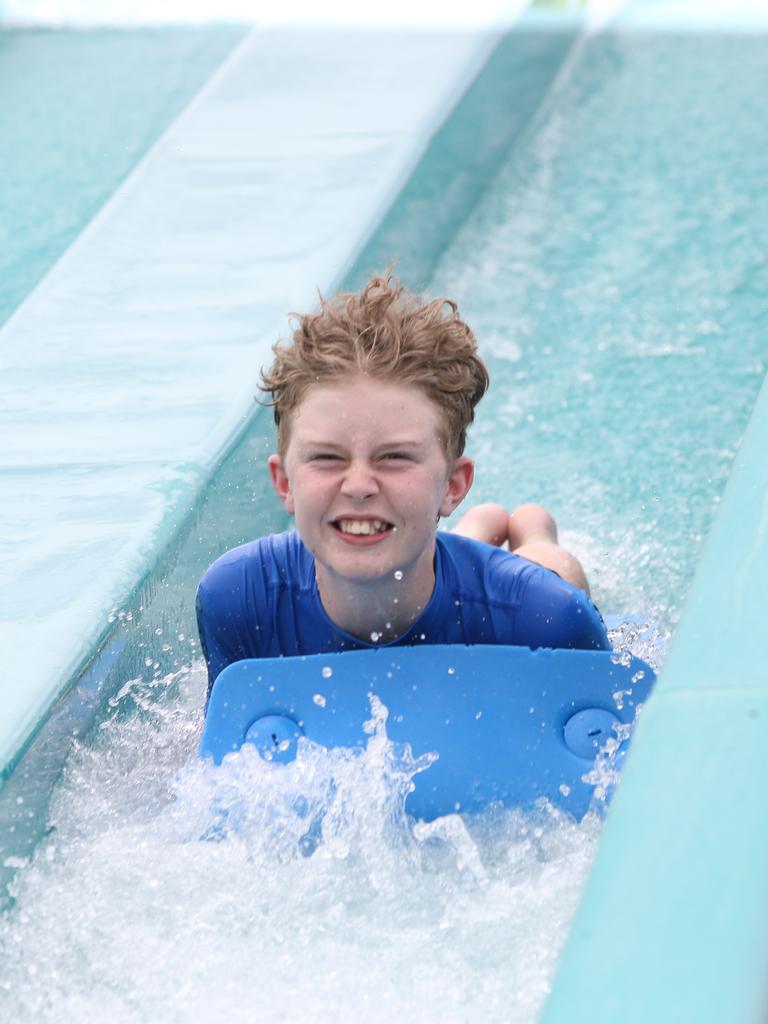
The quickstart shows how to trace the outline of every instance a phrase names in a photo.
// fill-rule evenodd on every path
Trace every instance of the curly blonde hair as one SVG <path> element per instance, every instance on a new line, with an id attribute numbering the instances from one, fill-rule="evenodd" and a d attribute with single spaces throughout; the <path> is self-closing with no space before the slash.
<path id="1" fill-rule="evenodd" d="M 290 416 L 312 384 L 334 381 L 352 372 L 419 387 L 442 411 L 445 429 L 444 446 L 449 460 L 463 454 L 467 429 L 474 419 L 474 409 L 489 387 L 488 371 L 477 353 L 477 344 L 471 329 L 459 316 L 457 304 L 445 298 L 427 302 L 407 290 L 391 273 L 374 276 L 359 293 L 341 293 L 328 300 L 320 296 L 319 312 L 307 314 L 289 314 L 296 324 L 291 343 L 275 343 L 273 365 L 261 373 L 261 390 L 271 396 L 263 402 L 272 406 L 278 434 L 278 450 L 283 457 L 289 442 Z"/>

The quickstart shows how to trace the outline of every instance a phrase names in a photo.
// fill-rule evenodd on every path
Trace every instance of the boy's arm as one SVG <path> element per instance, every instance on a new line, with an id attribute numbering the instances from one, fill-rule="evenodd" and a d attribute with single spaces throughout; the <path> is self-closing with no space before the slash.
<path id="1" fill-rule="evenodd" d="M 530 563 L 531 567 L 527 574 L 527 583 L 518 612 L 518 625 L 527 645 L 533 647 L 562 648 L 590 650 L 609 650 L 610 646 L 605 625 L 599 611 L 584 591 L 564 581 L 554 572 Z"/>
<path id="2" fill-rule="evenodd" d="M 263 656 L 260 625 L 266 605 L 260 598 L 260 590 L 244 561 L 225 556 L 208 569 L 198 587 L 196 602 L 198 630 L 202 649 L 208 671 L 208 696 L 218 675 L 229 665 L 236 661 Z"/>
<path id="3" fill-rule="evenodd" d="M 208 695 L 219 674 L 230 664 L 245 659 L 264 657 L 266 653 L 263 629 L 270 620 L 270 597 L 264 570 L 264 538 L 243 545 L 224 553 L 204 573 L 197 590 L 196 606 L 199 637 L 208 672 Z"/>
<path id="4" fill-rule="evenodd" d="M 596 606 L 585 591 L 574 587 L 575 594 L 571 595 L 571 601 L 569 605 L 568 615 L 571 633 L 571 646 L 577 649 L 594 650 L 610 650 L 610 645 L 606 627 L 601 614 Z"/>
<path id="5" fill-rule="evenodd" d="M 235 661 L 242 659 L 244 655 L 238 652 L 237 640 L 231 634 L 220 620 L 216 602 L 201 583 L 198 588 L 196 600 L 196 609 L 198 630 L 202 652 L 205 660 L 208 674 L 208 684 L 206 705 L 214 682 L 223 669 Z"/>

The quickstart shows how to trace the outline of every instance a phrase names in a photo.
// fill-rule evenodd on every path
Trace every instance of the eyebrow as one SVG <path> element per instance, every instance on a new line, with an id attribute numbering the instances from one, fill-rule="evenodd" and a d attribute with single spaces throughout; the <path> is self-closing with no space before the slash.
<path id="1" fill-rule="evenodd" d="M 404 448 L 419 449 L 425 447 L 425 442 L 409 439 L 391 439 L 380 442 L 375 445 L 375 451 L 399 448 Z M 337 450 L 342 450 L 346 445 L 315 438 L 311 439 L 300 440 L 299 444 L 302 449 L 319 448 Z"/>

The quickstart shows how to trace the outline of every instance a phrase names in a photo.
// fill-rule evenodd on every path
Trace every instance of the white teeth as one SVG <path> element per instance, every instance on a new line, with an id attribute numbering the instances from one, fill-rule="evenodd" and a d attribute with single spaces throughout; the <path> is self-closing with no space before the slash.
<path id="1" fill-rule="evenodd" d="M 371 535 L 385 531 L 388 524 L 378 520 L 369 521 L 347 520 L 339 520 L 338 525 L 341 531 L 345 533 L 359 535 Z"/>

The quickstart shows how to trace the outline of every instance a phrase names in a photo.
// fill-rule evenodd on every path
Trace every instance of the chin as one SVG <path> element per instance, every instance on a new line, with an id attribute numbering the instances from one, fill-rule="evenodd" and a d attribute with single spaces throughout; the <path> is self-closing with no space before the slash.
<path id="1" fill-rule="evenodd" d="M 333 557 L 324 561 L 326 569 L 335 575 L 348 581 L 362 583 L 375 581 L 391 575 L 395 568 L 395 563 L 389 556 L 385 559 L 372 559 L 369 555 L 367 560 L 359 555 L 354 555 L 350 557 L 343 558 Z"/>

